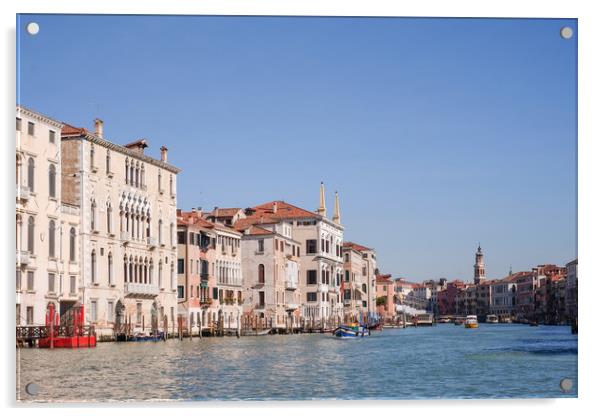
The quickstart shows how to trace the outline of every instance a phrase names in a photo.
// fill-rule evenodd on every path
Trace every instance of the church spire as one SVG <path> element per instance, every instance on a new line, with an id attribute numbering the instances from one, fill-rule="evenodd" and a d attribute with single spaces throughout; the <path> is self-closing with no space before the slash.
<path id="1" fill-rule="evenodd" d="M 318 209 L 317 212 L 319 215 L 326 216 L 325 196 L 324 186 L 323 182 L 321 182 L 320 189 L 320 204 Z"/>
<path id="2" fill-rule="evenodd" d="M 334 213 L 332 218 L 335 223 L 340 224 L 340 213 L 339 198 L 338 193 L 339 192 L 335 191 L 335 192 Z"/>

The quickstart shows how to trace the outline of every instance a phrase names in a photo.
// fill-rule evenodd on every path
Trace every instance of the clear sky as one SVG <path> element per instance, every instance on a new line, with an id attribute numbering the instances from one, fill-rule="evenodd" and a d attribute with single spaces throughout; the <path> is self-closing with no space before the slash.
<path id="1" fill-rule="evenodd" d="M 91 128 L 95 116 L 105 121 L 105 138 L 123 144 L 138 138 L 148 138 L 150 154 L 158 158 L 160 145 L 169 146 L 169 161 L 183 170 L 178 179 L 178 204 L 180 208 L 247 207 L 279 198 L 313 211 L 318 205 L 320 180 L 326 185 L 328 214 L 332 214 L 333 192 L 339 190 L 346 239 L 376 248 L 380 271 L 417 281 L 442 277 L 470 280 L 477 243 L 483 247 L 488 278 L 496 278 L 543 263 L 565 264 L 576 256 L 576 86 L 577 20 L 247 17 L 22 15 L 18 20 L 18 103 L 70 124 Z M 36 36 L 27 35 L 24 28 L 29 21 L 39 22 L 40 30 Z M 560 28 L 569 25 L 576 35 L 568 41 L 560 36 Z"/>

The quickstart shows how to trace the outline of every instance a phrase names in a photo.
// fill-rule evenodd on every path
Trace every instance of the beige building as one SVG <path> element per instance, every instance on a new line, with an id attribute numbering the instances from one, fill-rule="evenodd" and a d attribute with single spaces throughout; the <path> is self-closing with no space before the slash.
<path id="1" fill-rule="evenodd" d="M 213 260 L 214 264 L 215 286 L 212 290 L 213 299 L 207 310 L 208 321 L 218 325 L 228 331 L 240 330 L 242 320 L 243 286 L 241 242 L 242 234 L 214 217 L 212 217 L 213 231 L 216 241 Z"/>
<path id="2" fill-rule="evenodd" d="M 344 300 L 345 314 L 348 319 L 359 319 L 366 320 L 367 316 L 372 316 L 376 314 L 376 256 L 374 250 L 352 242 L 345 242 L 342 247 L 344 260 L 343 298 Z"/>
<path id="3" fill-rule="evenodd" d="M 16 312 L 16 325 L 44 325 L 46 309 L 51 302 L 62 316 L 72 306 L 81 301 L 80 264 L 77 250 L 80 244 L 79 208 L 61 201 L 61 162 L 60 139 L 62 123 L 18 105 L 16 111 Z"/>
<path id="4" fill-rule="evenodd" d="M 300 323 L 299 316 L 300 297 L 299 286 L 299 258 L 301 250 L 300 243 L 292 238 L 292 227 L 288 221 L 280 220 L 267 221 L 260 224 L 255 224 L 255 219 L 240 219 L 236 223 L 237 229 L 243 232 L 241 243 L 242 253 L 243 285 L 245 293 L 244 306 L 244 314 L 249 326 L 257 326 L 259 322 L 265 322 L 278 331 L 282 332 L 298 328 Z M 278 202 L 274 202 L 274 210 L 278 210 Z"/>
<path id="5" fill-rule="evenodd" d="M 246 209 L 244 222 L 256 224 L 282 222 L 290 225 L 291 233 L 289 237 L 300 244 L 299 267 L 300 276 L 299 285 L 301 323 L 306 326 L 320 327 L 341 322 L 344 316 L 343 299 L 341 291 L 341 285 L 343 277 L 343 227 L 340 222 L 340 214 L 338 198 L 335 194 L 334 214 L 331 220 L 327 216 L 325 205 L 324 188 L 322 184 L 320 191 L 320 204 L 317 212 L 311 212 L 283 201 L 273 201 Z"/>
<path id="6" fill-rule="evenodd" d="M 166 318 L 170 329 L 174 328 L 176 313 L 176 178 L 179 170 L 167 163 L 167 149 L 162 146 L 160 160 L 145 155 L 146 141 L 142 139 L 123 146 L 110 142 L 103 137 L 103 122 L 95 119 L 95 132 L 65 124 L 61 133 L 62 173 L 61 180 L 63 202 L 78 209 L 81 226 L 77 257 L 82 275 L 82 301 L 85 307 L 86 321 L 94 325 L 99 335 L 111 335 L 124 330 L 123 324 L 129 323 L 132 331 L 148 331 L 153 328 L 161 329 Z"/>

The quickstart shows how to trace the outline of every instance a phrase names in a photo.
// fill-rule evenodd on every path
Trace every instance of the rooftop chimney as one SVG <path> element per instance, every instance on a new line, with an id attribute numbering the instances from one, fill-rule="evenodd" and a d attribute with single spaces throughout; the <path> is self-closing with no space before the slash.
<path id="1" fill-rule="evenodd" d="M 274 214 L 277 213 L 278 208 L 277 206 L 277 202 L 275 201 L 273 202 L 272 211 Z"/>
<path id="2" fill-rule="evenodd" d="M 144 149 L 148 146 L 146 142 L 146 139 L 139 139 L 125 145 L 123 146 L 139 154 L 144 154 Z"/>
<path id="3" fill-rule="evenodd" d="M 94 121 L 95 129 L 95 133 L 98 137 L 103 138 L 103 121 L 100 119 L 96 118 Z"/>
<path id="4" fill-rule="evenodd" d="M 167 154 L 168 148 L 164 146 L 163 145 L 160 149 L 161 153 L 161 161 L 163 162 L 167 162 Z"/>

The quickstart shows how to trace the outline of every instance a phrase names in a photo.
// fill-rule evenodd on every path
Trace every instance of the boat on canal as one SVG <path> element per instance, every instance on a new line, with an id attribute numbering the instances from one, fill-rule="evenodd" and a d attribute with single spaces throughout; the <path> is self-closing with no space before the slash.
<path id="1" fill-rule="evenodd" d="M 334 336 L 340 338 L 352 338 L 363 337 L 369 335 L 369 331 L 363 326 L 358 324 L 352 324 L 348 325 L 341 325 L 334 330 L 333 333 Z"/>
<path id="2" fill-rule="evenodd" d="M 241 335 L 244 336 L 262 336 L 269 335 L 271 331 L 270 327 L 269 329 L 259 330 L 252 330 L 254 329 L 245 330 L 241 331 Z"/>
<path id="3" fill-rule="evenodd" d="M 487 323 L 499 323 L 499 320 L 497 315 L 496 315 L 490 314 L 492 315 L 487 315 L 486 320 Z"/>
<path id="4" fill-rule="evenodd" d="M 478 328 L 478 323 L 477 316 L 475 315 L 468 315 L 466 318 L 465 324 L 465 328 L 473 329 Z"/>

